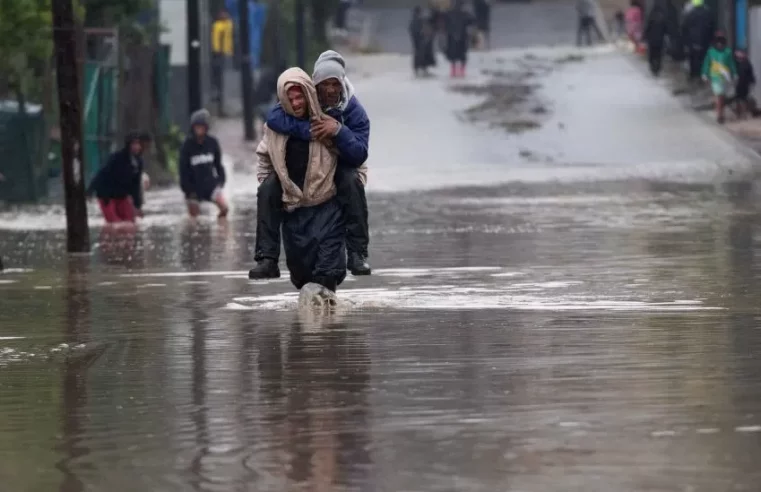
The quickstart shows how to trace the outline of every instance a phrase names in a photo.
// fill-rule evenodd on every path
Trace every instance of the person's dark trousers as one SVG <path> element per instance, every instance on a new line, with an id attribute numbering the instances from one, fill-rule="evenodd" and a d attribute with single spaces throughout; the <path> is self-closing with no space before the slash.
<path id="1" fill-rule="evenodd" d="M 650 69 L 653 75 L 657 75 L 660 73 L 662 65 L 663 49 L 663 45 L 655 44 L 648 44 L 648 57 Z"/>
<path id="2" fill-rule="evenodd" d="M 691 44 L 689 48 L 690 66 L 690 79 L 695 80 L 700 79 L 702 70 L 703 63 L 707 53 L 707 49 L 698 44 Z"/>
<path id="3" fill-rule="evenodd" d="M 583 38 L 586 38 L 586 45 L 592 45 L 592 39 L 591 34 L 593 29 L 599 42 L 603 39 L 602 34 L 594 18 L 590 16 L 579 17 L 579 22 L 577 34 L 577 45 L 581 47 Z"/>
<path id="4" fill-rule="evenodd" d="M 222 103 L 224 87 L 223 88 L 224 81 L 225 59 L 225 55 L 221 53 L 212 53 L 212 87 L 214 91 L 214 97 L 216 101 Z"/>
<path id="5" fill-rule="evenodd" d="M 337 196 L 345 214 L 347 227 L 346 242 L 348 254 L 356 253 L 367 259 L 368 253 L 369 241 L 368 208 L 365 190 L 358 173 L 357 169 L 339 165 L 336 170 L 335 181 L 337 189 Z"/>
<path id="6" fill-rule="evenodd" d="M 255 260 L 259 262 L 267 258 L 279 262 L 281 238 L 281 226 L 284 212 L 282 200 L 282 188 L 277 174 L 273 173 L 258 186 L 257 201 L 257 223 L 255 245 Z"/>

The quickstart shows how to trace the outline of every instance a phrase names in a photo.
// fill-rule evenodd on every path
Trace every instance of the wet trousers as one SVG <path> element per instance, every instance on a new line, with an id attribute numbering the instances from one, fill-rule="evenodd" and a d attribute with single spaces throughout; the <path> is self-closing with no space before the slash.
<path id="1" fill-rule="evenodd" d="M 293 211 L 284 213 L 282 226 L 284 250 L 292 284 L 299 290 L 308 283 L 317 283 L 335 292 L 346 276 L 346 255 L 345 240 L 346 228 L 341 205 L 335 197 L 324 203 L 313 207 L 299 208 Z"/>
<path id="2" fill-rule="evenodd" d="M 690 79 L 695 80 L 700 79 L 703 65 L 708 49 L 699 44 L 692 43 L 689 47 L 689 53 Z"/>
<path id="3" fill-rule="evenodd" d="M 136 212 L 131 197 L 124 197 L 126 198 L 112 199 L 99 199 L 98 201 L 104 217 L 107 223 L 128 222 L 135 222 L 136 218 Z"/>
<path id="4" fill-rule="evenodd" d="M 337 188 L 337 199 L 346 220 L 346 248 L 350 254 L 354 253 L 367 257 L 369 244 L 368 208 L 365 190 L 356 169 L 338 166 L 336 170 L 335 181 Z M 281 227 L 285 213 L 282 202 L 282 188 L 277 175 L 273 173 L 259 185 L 257 199 L 257 219 L 255 257 L 256 262 L 268 258 L 278 261 L 280 256 Z"/>

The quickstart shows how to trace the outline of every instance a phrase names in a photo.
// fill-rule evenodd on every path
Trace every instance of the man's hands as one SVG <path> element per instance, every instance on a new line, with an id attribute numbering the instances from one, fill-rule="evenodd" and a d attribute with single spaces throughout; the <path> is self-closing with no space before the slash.
<path id="1" fill-rule="evenodd" d="M 311 122 L 311 135 L 313 140 L 323 141 L 328 140 L 336 136 L 341 127 L 340 122 L 329 116 L 325 116 L 323 119 L 315 120 Z"/>

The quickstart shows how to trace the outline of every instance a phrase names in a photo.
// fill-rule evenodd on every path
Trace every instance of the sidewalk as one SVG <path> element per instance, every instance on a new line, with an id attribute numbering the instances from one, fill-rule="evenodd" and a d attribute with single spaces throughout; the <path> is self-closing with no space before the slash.
<path id="1" fill-rule="evenodd" d="M 662 75 L 673 95 L 687 107 L 699 114 L 702 118 L 717 126 L 713 103 L 713 97 L 707 84 L 701 84 L 697 86 L 690 86 L 686 79 L 686 74 L 681 64 L 673 61 L 665 56 Z M 754 118 L 747 120 L 738 120 L 733 110 L 727 107 L 725 124 L 721 125 L 727 132 L 761 156 L 761 118 Z M 630 56 L 637 56 L 641 66 L 644 70 L 648 70 L 646 57 L 630 54 Z"/>

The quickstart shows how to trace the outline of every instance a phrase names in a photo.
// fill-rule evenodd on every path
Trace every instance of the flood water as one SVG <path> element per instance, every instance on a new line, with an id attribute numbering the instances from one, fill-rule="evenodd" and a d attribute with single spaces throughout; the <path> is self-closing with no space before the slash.
<path id="1" fill-rule="evenodd" d="M 7 265 L 20 267 L 0 276 L 0 465 L 4 491 L 280 491 L 284 490 L 379 491 L 684 491 L 755 490 L 760 479 L 761 381 L 757 239 L 761 221 L 752 187 L 629 182 L 580 185 L 528 185 L 404 194 L 371 194 L 373 277 L 348 280 L 339 292 L 343 307 L 330 319 L 307 318 L 296 311 L 296 295 L 286 278 L 259 285 L 246 280 L 254 246 L 254 199 L 240 200 L 229 222 L 165 220 L 172 207 L 154 199 L 141 230 L 93 231 L 96 248 L 92 257 L 65 258 L 63 231 L 3 231 L 0 244 Z"/>
<path id="2" fill-rule="evenodd" d="M 0 275 L 0 491 L 19 492 L 282 492 L 420 492 L 756 492 L 761 481 L 761 259 L 761 199 L 756 181 L 758 156 L 748 156 L 725 134 L 686 111 L 661 82 L 647 77 L 644 65 L 604 47 L 604 52 L 473 53 L 466 83 L 486 82 L 486 73 L 509 72 L 533 63 L 551 64 L 551 75 L 531 77 L 543 105 L 542 127 L 518 136 L 457 119 L 466 108 L 484 101 L 453 92 L 443 62 L 437 78 L 416 80 L 407 57 L 361 57 L 348 61 L 353 83 L 372 120 L 369 190 L 372 277 L 348 278 L 339 290 L 340 309 L 328 318 L 298 313 L 297 294 L 287 280 L 249 283 L 255 240 L 255 177 L 237 174 L 227 185 L 234 208 L 227 222 L 186 220 L 179 190 L 150 192 L 139 229 L 103 229 L 96 209 L 91 209 L 93 255 L 67 258 L 62 208 L 49 206 L 0 212 L 0 253 L 9 271 Z M 538 1 L 495 7 L 494 47 L 574 42 L 576 26 L 572 3 Z M 408 9 L 384 12 L 377 27 L 387 52 L 408 47 Z"/>

